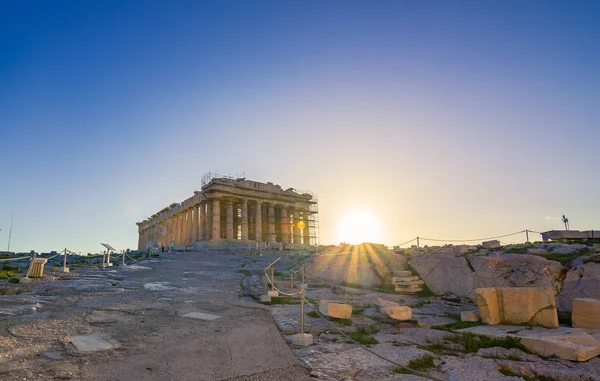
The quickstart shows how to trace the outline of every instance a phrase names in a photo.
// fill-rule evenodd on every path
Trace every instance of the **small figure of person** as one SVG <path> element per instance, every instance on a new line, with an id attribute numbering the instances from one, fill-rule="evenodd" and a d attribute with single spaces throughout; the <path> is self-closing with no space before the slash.
<path id="1" fill-rule="evenodd" d="M 569 223 L 568 218 L 564 217 L 566 216 L 564 214 L 562 217 L 562 220 L 565 226 L 565 230 L 569 230 Z"/>

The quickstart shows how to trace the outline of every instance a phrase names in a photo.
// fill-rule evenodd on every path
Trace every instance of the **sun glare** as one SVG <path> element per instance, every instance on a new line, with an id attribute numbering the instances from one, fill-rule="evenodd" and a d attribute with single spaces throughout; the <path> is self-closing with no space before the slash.
<path id="1" fill-rule="evenodd" d="M 359 244 L 365 242 L 380 243 L 380 227 L 378 222 L 371 213 L 364 211 L 353 211 L 344 216 L 338 226 L 338 238 L 339 242 L 344 242 L 352 244 Z"/>

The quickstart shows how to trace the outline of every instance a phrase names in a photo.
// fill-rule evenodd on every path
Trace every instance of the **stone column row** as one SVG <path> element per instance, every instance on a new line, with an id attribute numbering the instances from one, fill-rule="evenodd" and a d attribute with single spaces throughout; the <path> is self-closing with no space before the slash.
<path id="1" fill-rule="evenodd" d="M 294 210 L 293 215 L 289 214 L 286 206 L 280 207 L 280 219 L 276 222 L 275 203 L 268 203 L 263 211 L 264 202 L 258 201 L 253 202 L 254 214 L 252 232 L 250 229 L 249 200 L 242 199 L 238 205 L 234 200 L 214 198 L 210 200 L 210 215 L 207 224 L 200 224 L 200 233 L 199 240 L 219 240 L 223 238 L 230 240 L 240 239 L 245 241 L 251 237 L 257 241 L 275 242 L 278 232 L 282 243 L 308 244 L 310 240 L 310 234 L 308 224 L 308 212 L 303 209 L 301 217 L 299 210 Z M 203 225 L 211 225 L 210 237 L 203 233 Z M 264 215 L 267 223 L 263 225 L 263 215 Z M 264 225 L 266 232 L 266 236 L 262 234 Z M 207 217 L 202 215 L 199 219 L 203 220 Z M 222 218 L 222 213 L 225 213 L 225 219 Z M 225 222 L 224 230 L 221 228 Z M 199 210 L 203 212 L 203 207 Z"/>

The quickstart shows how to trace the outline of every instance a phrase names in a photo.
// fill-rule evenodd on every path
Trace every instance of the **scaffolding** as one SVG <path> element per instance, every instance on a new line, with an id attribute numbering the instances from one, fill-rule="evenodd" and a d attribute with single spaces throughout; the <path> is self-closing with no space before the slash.
<path id="1" fill-rule="evenodd" d="M 299 194 L 304 195 L 311 195 L 311 203 L 309 204 L 308 219 L 309 238 L 309 242 L 311 246 L 319 246 L 319 228 L 318 205 L 318 197 L 316 193 L 310 191 L 299 189 L 294 188 L 293 191 Z"/>
<path id="2" fill-rule="evenodd" d="M 203 187 L 212 181 L 213 179 L 218 178 L 222 178 L 232 180 L 241 180 L 245 179 L 245 171 L 240 174 L 233 174 L 224 175 L 209 171 L 209 172 L 204 175 L 203 176 L 201 180 L 201 187 Z"/>

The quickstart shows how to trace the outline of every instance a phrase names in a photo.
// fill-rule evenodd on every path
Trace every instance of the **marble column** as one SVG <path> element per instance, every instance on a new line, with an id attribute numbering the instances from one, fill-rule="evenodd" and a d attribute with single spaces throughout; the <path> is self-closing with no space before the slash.
<path id="1" fill-rule="evenodd" d="M 143 232 L 139 227 L 138 229 L 138 250 L 140 251 L 144 250 L 142 249 L 143 237 Z"/>
<path id="2" fill-rule="evenodd" d="M 269 236 L 268 238 L 269 242 L 274 242 L 276 241 L 275 236 L 275 213 L 274 206 L 271 202 L 268 207 L 268 230 Z"/>
<path id="3" fill-rule="evenodd" d="M 199 213 L 199 218 L 198 216 L 199 222 L 199 241 L 205 240 L 208 238 L 206 232 L 207 222 L 206 209 L 206 205 L 204 202 L 200 204 Z"/>
<path id="4" fill-rule="evenodd" d="M 244 240 L 248 240 L 248 204 L 246 199 L 245 198 L 242 202 L 241 219 L 241 240 L 246 241 Z"/>
<path id="5" fill-rule="evenodd" d="M 191 239 L 192 243 L 194 243 L 198 241 L 199 226 L 199 205 L 194 205 L 193 209 L 192 210 L 192 232 Z"/>
<path id="6" fill-rule="evenodd" d="M 285 207 L 281 207 L 281 218 L 280 222 L 281 236 L 281 242 L 285 244 L 289 243 L 289 231 L 290 229 L 289 216 Z"/>
<path id="7" fill-rule="evenodd" d="M 174 215 L 171 215 L 170 219 L 169 217 L 170 223 L 170 232 L 169 245 L 175 242 L 176 221 Z"/>
<path id="8" fill-rule="evenodd" d="M 192 238 L 193 218 L 193 208 L 188 208 L 187 213 L 186 236 L 185 243 L 188 244 L 192 243 Z"/>
<path id="9" fill-rule="evenodd" d="M 219 240 L 220 238 L 220 200 L 218 199 L 213 199 L 212 202 L 212 207 L 213 205 L 212 212 L 212 240 Z"/>
<path id="10" fill-rule="evenodd" d="M 230 240 L 234 240 L 233 233 L 233 202 L 231 201 L 227 201 L 226 204 L 226 239 Z"/>
<path id="11" fill-rule="evenodd" d="M 262 242 L 262 205 L 260 201 L 256 201 L 255 214 L 255 240 L 258 242 Z"/>
<path id="12" fill-rule="evenodd" d="M 178 225 L 177 240 L 177 244 L 182 244 L 183 242 L 183 236 L 184 224 L 183 226 L 184 220 L 184 214 L 182 210 L 179 214 L 178 212 Z"/>
<path id="13" fill-rule="evenodd" d="M 299 225 L 298 225 L 300 220 L 299 216 L 299 212 L 298 210 L 294 210 L 293 219 L 293 224 L 294 222 L 293 229 L 293 241 L 294 245 L 300 245 L 301 243 L 301 230 L 299 229 Z"/>
<path id="14" fill-rule="evenodd" d="M 186 214 L 185 227 L 184 244 L 189 244 L 191 240 L 191 225 L 192 221 L 191 209 L 186 209 L 185 216 Z"/>

